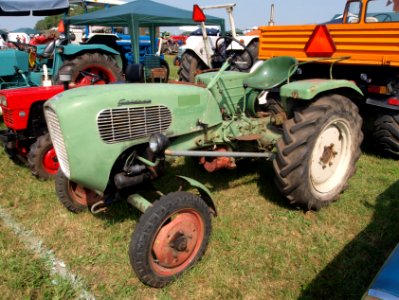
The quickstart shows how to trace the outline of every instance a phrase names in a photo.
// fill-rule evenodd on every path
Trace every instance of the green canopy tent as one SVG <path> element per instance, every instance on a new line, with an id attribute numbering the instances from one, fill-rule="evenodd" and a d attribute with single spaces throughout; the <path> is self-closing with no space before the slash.
<path id="1" fill-rule="evenodd" d="M 132 43 L 132 50 L 136 64 L 138 62 L 139 54 L 139 27 L 148 27 L 150 34 L 153 49 L 155 42 L 155 28 L 162 26 L 173 26 L 192 25 L 197 24 L 192 19 L 192 11 L 185 10 L 148 0 L 136 0 L 136 1 L 82 15 L 71 17 L 65 20 L 65 24 L 82 25 L 120 26 L 128 27 Z M 207 15 L 206 23 L 210 25 L 219 25 L 223 34 L 225 31 L 225 26 L 224 19 Z"/>

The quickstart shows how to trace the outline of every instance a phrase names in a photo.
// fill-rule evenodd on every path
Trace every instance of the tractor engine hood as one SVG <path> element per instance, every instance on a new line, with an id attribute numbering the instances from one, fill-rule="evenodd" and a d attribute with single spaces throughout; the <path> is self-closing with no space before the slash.
<path id="1" fill-rule="evenodd" d="M 101 193 L 106 188 L 112 167 L 121 153 L 130 148 L 140 144 L 147 143 L 150 135 L 154 133 L 161 133 L 172 139 L 179 136 L 202 134 L 204 127 L 199 124 L 206 124 L 210 128 L 222 123 L 221 115 L 217 104 L 208 90 L 201 87 L 172 84 L 160 84 L 115 84 L 81 87 L 61 93 L 46 102 L 45 107 L 46 120 L 49 130 L 62 170 L 69 179 Z"/>

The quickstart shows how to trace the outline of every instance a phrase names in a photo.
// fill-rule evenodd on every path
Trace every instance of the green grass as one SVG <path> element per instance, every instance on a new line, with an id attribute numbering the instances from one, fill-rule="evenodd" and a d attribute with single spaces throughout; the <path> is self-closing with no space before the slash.
<path id="1" fill-rule="evenodd" d="M 76 295 L 70 283 L 58 276 L 51 276 L 49 270 L 46 266 L 46 262 L 41 259 L 35 257 L 28 251 L 23 243 L 16 237 L 14 233 L 0 223 L 0 289 L 1 299 L 75 299 Z"/>
<path id="2" fill-rule="evenodd" d="M 127 252 L 132 231 L 139 220 L 140 214 L 123 203 L 114 205 L 107 213 L 94 216 L 89 213 L 76 215 L 68 212 L 59 202 L 54 192 L 54 183 L 35 180 L 26 167 L 14 165 L 1 149 L 0 154 L 0 204 L 14 219 L 41 239 L 46 247 L 52 249 L 57 257 L 65 262 L 72 272 L 82 278 L 89 291 L 100 299 L 359 299 L 399 239 L 399 199 L 399 170 L 397 161 L 379 158 L 369 153 L 363 154 L 357 165 L 357 172 L 350 182 L 350 187 L 337 202 L 318 212 L 304 212 L 291 208 L 278 192 L 273 183 L 273 169 L 269 163 L 260 161 L 248 164 L 237 170 L 223 170 L 214 174 L 208 174 L 190 160 L 177 159 L 171 166 L 168 173 L 157 185 L 163 189 L 171 191 L 178 186 L 174 176 L 180 174 L 192 177 L 205 184 L 212 192 L 220 215 L 213 219 L 213 230 L 208 248 L 202 260 L 191 270 L 172 284 L 161 290 L 153 289 L 143 285 L 135 276 L 130 267 Z M 52 276 L 45 262 L 33 254 L 0 220 L 0 299 L 73 299 L 77 295 L 68 282 Z"/>

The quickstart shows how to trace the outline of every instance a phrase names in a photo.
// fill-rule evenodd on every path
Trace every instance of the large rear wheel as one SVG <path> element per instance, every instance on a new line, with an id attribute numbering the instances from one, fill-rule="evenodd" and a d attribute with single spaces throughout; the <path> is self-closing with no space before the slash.
<path id="1" fill-rule="evenodd" d="M 118 81 L 123 79 L 122 71 L 119 67 L 114 58 L 108 55 L 97 53 L 88 53 L 78 56 L 68 61 L 65 61 L 57 73 L 61 74 L 66 71 L 70 72 L 72 77 L 71 82 L 82 85 L 99 84 L 106 84 Z M 57 82 L 61 82 L 57 76 Z"/>
<path id="2" fill-rule="evenodd" d="M 132 237 L 129 249 L 129 256 L 132 267 L 139 278 L 142 282 L 153 287 L 162 287 L 169 283 L 182 274 L 186 270 L 193 266 L 203 255 L 207 246 L 211 230 L 211 218 L 209 209 L 205 202 L 199 197 L 187 192 L 175 192 L 164 196 L 145 212 L 136 227 Z"/>
<path id="3" fill-rule="evenodd" d="M 347 187 L 347 181 L 356 172 L 355 164 L 361 155 L 360 146 L 363 136 L 361 131 L 362 121 L 357 108 L 349 99 L 339 95 L 324 96 L 301 111 L 296 111 L 293 118 L 285 122 L 283 128 L 283 136 L 277 143 L 277 155 L 274 161 L 274 167 L 276 174 L 276 182 L 279 189 L 288 199 L 291 204 L 300 206 L 305 209 L 318 209 L 329 204 L 337 199 L 342 191 Z"/>

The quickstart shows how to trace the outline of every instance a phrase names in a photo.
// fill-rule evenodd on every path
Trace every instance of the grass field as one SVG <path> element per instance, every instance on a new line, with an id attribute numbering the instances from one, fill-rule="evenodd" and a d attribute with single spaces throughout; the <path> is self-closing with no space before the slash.
<path id="1" fill-rule="evenodd" d="M 82 286 L 99 299 L 359 299 L 386 258 L 399 240 L 399 170 L 397 161 L 379 158 L 366 150 L 357 164 L 357 172 L 350 182 L 350 187 L 336 203 L 318 212 L 305 212 L 291 208 L 279 194 L 273 183 L 273 169 L 269 163 L 261 161 L 253 162 L 235 170 L 224 170 L 214 174 L 206 173 L 190 160 L 178 159 L 170 167 L 170 171 L 157 185 L 165 190 L 173 190 L 176 185 L 174 175 L 180 174 L 193 177 L 206 185 L 212 192 L 220 215 L 213 220 L 213 230 L 208 248 L 201 262 L 174 283 L 161 290 L 146 287 L 136 278 L 130 267 L 127 252 L 131 234 L 141 214 L 123 203 L 114 205 L 108 212 L 96 216 L 86 213 L 77 215 L 68 212 L 59 202 L 54 193 L 54 182 L 40 182 L 32 176 L 26 167 L 16 165 L 0 150 L 0 208 L 26 229 L 32 232 L 56 257 L 64 262 L 71 272 L 80 278 Z M 79 295 L 72 283 L 53 274 L 46 260 L 36 254 L 0 218 L 0 299 L 74 299 Z"/>

